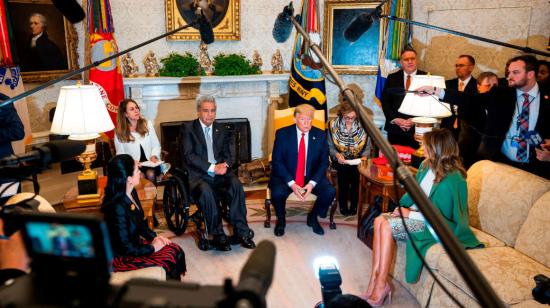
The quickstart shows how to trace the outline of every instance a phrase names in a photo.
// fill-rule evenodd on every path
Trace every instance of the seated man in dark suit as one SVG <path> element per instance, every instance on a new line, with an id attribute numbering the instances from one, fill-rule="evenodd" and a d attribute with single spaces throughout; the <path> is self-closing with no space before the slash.
<path id="1" fill-rule="evenodd" d="M 285 213 L 286 200 L 292 192 L 302 201 L 311 193 L 317 196 L 315 203 L 307 218 L 307 223 L 316 234 L 323 235 L 324 231 L 318 221 L 317 216 L 326 217 L 327 210 L 335 198 L 335 190 L 328 181 L 325 174 L 328 164 L 328 145 L 325 132 L 312 126 L 315 109 L 311 105 L 303 104 L 296 107 L 294 114 L 296 124 L 279 129 L 276 134 L 272 155 L 272 167 L 271 176 L 268 184 L 271 191 L 271 197 L 277 216 L 277 222 L 274 230 L 275 236 L 283 236 L 286 224 Z"/>
<path id="2" fill-rule="evenodd" d="M 247 224 L 246 217 L 245 195 L 242 185 L 230 169 L 232 157 L 230 147 L 230 134 L 222 125 L 215 122 L 216 114 L 216 104 L 213 96 L 202 96 L 197 99 L 197 105 L 198 119 L 184 125 L 182 129 L 180 139 L 183 145 L 182 154 L 182 159 L 189 172 L 189 184 L 193 197 L 203 211 L 208 231 L 214 238 L 214 244 L 217 250 L 226 251 L 231 250 L 228 239 L 224 233 L 217 203 L 221 200 L 227 201 L 229 207 L 230 221 L 233 227 L 235 238 L 246 248 L 254 248 L 255 244 L 252 239 L 250 230 Z"/>

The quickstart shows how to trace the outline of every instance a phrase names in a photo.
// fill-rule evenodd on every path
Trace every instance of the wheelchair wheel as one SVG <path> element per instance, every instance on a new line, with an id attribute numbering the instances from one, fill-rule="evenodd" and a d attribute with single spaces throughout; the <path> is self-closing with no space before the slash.
<path id="1" fill-rule="evenodd" d="M 189 198 L 182 179 L 177 176 L 172 176 L 164 187 L 163 206 L 164 212 L 168 227 L 173 232 L 178 236 L 184 233 L 187 227 L 189 219 Z"/>

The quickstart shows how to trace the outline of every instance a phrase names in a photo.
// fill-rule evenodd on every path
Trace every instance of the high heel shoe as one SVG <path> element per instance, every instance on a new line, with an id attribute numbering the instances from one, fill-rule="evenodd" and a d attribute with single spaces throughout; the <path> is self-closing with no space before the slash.
<path id="1" fill-rule="evenodd" d="M 371 300 L 370 298 L 366 301 L 373 307 L 378 307 L 383 306 L 384 303 L 386 298 L 388 298 L 388 304 L 391 304 L 392 292 L 392 290 L 390 284 L 387 283 L 378 301 Z"/>

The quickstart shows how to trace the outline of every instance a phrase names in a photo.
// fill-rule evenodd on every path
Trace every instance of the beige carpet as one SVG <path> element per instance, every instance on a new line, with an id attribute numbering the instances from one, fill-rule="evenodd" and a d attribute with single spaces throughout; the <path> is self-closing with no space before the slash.
<path id="1" fill-rule="evenodd" d="M 366 289 L 371 267 L 371 250 L 356 237 L 356 218 L 350 217 L 336 216 L 336 221 L 338 225 L 336 230 L 328 230 L 328 219 L 321 222 L 325 230 L 325 236 L 315 235 L 305 223 L 307 207 L 303 206 L 295 206 L 289 210 L 285 236 L 281 238 L 273 236 L 273 227 L 268 229 L 263 227 L 263 203 L 258 200 L 248 202 L 248 217 L 250 226 L 254 230 L 256 244 L 263 240 L 271 240 L 277 247 L 274 279 L 267 296 L 268 307 L 313 307 L 321 298 L 320 284 L 314 273 L 313 266 L 313 260 L 319 256 L 329 255 L 334 257 L 338 260 L 343 281 L 342 286 L 343 293 L 359 294 Z M 221 285 L 225 277 L 231 277 L 236 284 L 241 270 L 251 251 L 238 246 L 232 246 L 233 250 L 229 252 L 220 252 L 212 250 L 205 252 L 198 249 L 192 236 L 189 232 L 182 236 L 171 238 L 177 243 L 182 246 L 185 252 L 188 266 L 186 281 L 209 285 Z M 394 283 L 395 293 L 391 307 L 418 307 L 416 301 L 398 282 Z"/>

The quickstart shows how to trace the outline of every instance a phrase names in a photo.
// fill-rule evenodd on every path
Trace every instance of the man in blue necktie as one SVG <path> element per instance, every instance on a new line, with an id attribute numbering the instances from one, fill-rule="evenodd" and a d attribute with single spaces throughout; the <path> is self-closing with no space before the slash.
<path id="1" fill-rule="evenodd" d="M 217 105 L 213 96 L 202 96 L 197 99 L 197 109 L 198 119 L 184 125 L 182 129 L 180 138 L 183 145 L 182 154 L 182 159 L 189 173 L 189 184 L 193 197 L 203 212 L 208 232 L 213 235 L 213 242 L 216 249 L 222 251 L 232 250 L 223 229 L 218 202 L 222 200 L 226 201 L 229 207 L 230 221 L 233 227 L 235 237 L 244 248 L 254 248 L 255 244 L 252 239 L 252 233 L 247 223 L 246 218 L 245 194 L 242 185 L 230 168 L 232 159 L 230 135 L 223 125 L 215 122 Z"/>

